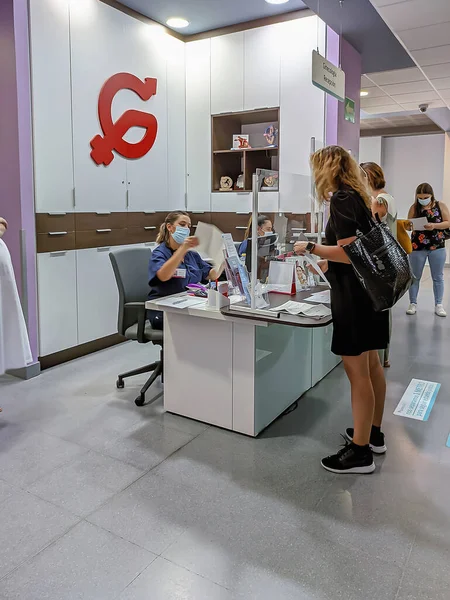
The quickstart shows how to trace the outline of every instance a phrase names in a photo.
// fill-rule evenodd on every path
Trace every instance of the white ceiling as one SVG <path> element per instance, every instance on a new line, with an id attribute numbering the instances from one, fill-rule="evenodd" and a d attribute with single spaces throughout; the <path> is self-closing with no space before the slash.
<path id="1" fill-rule="evenodd" d="M 386 113 L 417 110 L 419 104 L 426 103 L 431 108 L 450 108 L 450 0 L 370 0 L 381 16 L 410 54 L 418 67 L 363 75 L 361 87 L 369 92 L 368 96 L 361 99 L 361 107 L 364 112 L 372 115 Z"/>

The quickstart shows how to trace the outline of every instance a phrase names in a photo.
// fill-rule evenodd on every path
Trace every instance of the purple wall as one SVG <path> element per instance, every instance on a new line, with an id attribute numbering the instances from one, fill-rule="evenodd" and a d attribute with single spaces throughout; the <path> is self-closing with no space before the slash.
<path id="1" fill-rule="evenodd" d="M 37 318 L 36 263 L 33 176 L 30 73 L 28 20 L 28 0 L 0 0 L 0 198 L 0 215 L 7 219 L 9 227 L 3 238 L 9 249 L 11 254 L 19 291 L 23 300 L 22 282 L 25 275 L 22 271 L 21 258 L 20 231 L 25 231 L 26 249 L 26 285 L 28 298 L 25 309 L 28 319 L 28 328 L 33 357 L 37 358 Z"/>
<path id="2" fill-rule="evenodd" d="M 338 144 L 352 151 L 353 155 L 358 157 L 359 153 L 360 123 L 360 87 L 362 63 L 361 56 L 346 40 L 342 38 L 329 27 L 327 27 L 327 54 L 326 58 L 336 65 L 340 65 L 345 72 L 346 82 L 346 96 L 355 101 L 355 124 L 345 121 L 344 114 L 344 103 L 337 100 L 328 94 L 326 101 L 326 145 Z"/>
<path id="3" fill-rule="evenodd" d="M 345 120 L 344 115 L 344 103 L 339 103 L 338 122 L 338 144 L 351 151 L 357 159 L 359 154 L 360 124 L 360 92 L 362 69 L 362 64 L 361 55 L 344 39 L 342 39 L 341 58 L 341 68 L 345 71 L 346 81 L 345 87 L 347 97 L 355 101 L 355 124 Z"/>
<path id="4" fill-rule="evenodd" d="M 326 145 L 337 145 L 338 141 L 338 110 L 339 101 L 328 93 L 326 96 Z M 327 25 L 327 51 L 326 58 L 335 65 L 339 65 L 340 41 L 340 36 L 329 27 Z"/>

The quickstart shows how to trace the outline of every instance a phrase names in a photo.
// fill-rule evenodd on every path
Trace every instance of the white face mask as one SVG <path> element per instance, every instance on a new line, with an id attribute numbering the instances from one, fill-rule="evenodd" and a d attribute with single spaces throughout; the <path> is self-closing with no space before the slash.
<path id="1" fill-rule="evenodd" d="M 417 199 L 420 204 L 425 207 L 426 206 L 431 202 L 432 198 L 430 196 L 429 198 L 423 199 L 419 198 Z"/>

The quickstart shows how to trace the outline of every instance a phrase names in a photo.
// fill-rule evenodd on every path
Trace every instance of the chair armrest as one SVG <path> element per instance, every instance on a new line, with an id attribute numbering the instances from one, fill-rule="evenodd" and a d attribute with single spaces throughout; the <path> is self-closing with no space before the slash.
<path id="1" fill-rule="evenodd" d="M 124 310 L 133 310 L 137 315 L 138 330 L 137 333 L 137 341 L 140 343 L 146 343 L 149 341 L 145 339 L 145 329 L 146 315 L 145 302 L 129 302 L 124 305 Z"/>

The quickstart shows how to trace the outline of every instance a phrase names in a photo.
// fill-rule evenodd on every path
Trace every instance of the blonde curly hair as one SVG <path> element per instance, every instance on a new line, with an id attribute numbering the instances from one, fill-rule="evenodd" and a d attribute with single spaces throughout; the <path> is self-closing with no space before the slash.
<path id="1" fill-rule="evenodd" d="M 311 164 L 315 180 L 318 201 L 322 202 L 327 199 L 330 193 L 333 193 L 345 186 L 347 186 L 357 192 L 363 199 L 368 208 L 371 208 L 371 200 L 365 186 L 360 167 L 348 151 L 341 147 L 332 145 L 319 150 L 311 156 Z"/>

